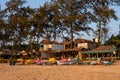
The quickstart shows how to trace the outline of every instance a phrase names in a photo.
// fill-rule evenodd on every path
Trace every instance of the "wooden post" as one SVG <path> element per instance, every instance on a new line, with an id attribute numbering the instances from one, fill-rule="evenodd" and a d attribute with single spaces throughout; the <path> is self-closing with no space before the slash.
<path id="1" fill-rule="evenodd" d="M 99 57 L 97 52 L 97 54 L 97 60 Z"/>
<path id="2" fill-rule="evenodd" d="M 80 60 L 82 60 L 82 55 L 81 51 L 78 51 L 78 55 Z"/>
<path id="3" fill-rule="evenodd" d="M 89 52 L 88 56 L 89 54 L 89 61 L 91 57 L 90 53 Z"/>
<path id="4" fill-rule="evenodd" d="M 113 52 L 111 52 L 111 62 L 113 62 Z"/>

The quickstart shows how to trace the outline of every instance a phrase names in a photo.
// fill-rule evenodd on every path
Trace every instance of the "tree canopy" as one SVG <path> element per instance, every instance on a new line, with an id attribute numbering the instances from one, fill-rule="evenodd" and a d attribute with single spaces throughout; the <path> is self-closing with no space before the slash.
<path id="1" fill-rule="evenodd" d="M 66 38 L 70 39 L 71 43 L 73 42 L 74 38 L 76 38 L 76 35 L 81 36 L 83 33 L 84 32 L 90 35 L 90 31 L 94 31 L 93 27 L 89 25 L 93 22 L 96 23 L 98 31 L 97 34 L 99 39 L 100 39 L 103 32 L 105 33 L 104 36 L 105 38 L 106 36 L 107 30 L 105 26 L 109 23 L 111 19 L 117 20 L 118 19 L 116 15 L 115 16 L 115 11 L 109 6 L 119 6 L 120 2 L 119 0 L 51 0 L 50 2 L 46 2 L 44 5 L 37 8 L 31 8 L 28 6 L 25 7 L 24 4 L 28 2 L 25 0 L 11 0 L 7 2 L 6 3 L 7 8 L 3 9 L 0 13 L 2 16 L 0 19 L 0 36 L 1 36 L 0 40 L 3 44 L 4 46 L 9 44 L 13 46 L 12 50 L 17 49 L 21 49 L 18 47 L 14 47 L 17 45 L 25 44 L 29 45 L 27 50 L 31 50 L 33 48 L 32 45 L 37 40 L 38 43 L 40 39 L 57 40 L 61 39 Z M 71 49 L 73 47 L 72 43 L 71 45 Z"/>
<path id="2" fill-rule="evenodd" d="M 120 34 L 119 34 L 115 36 L 114 35 L 110 35 L 112 36 L 106 41 L 106 44 L 110 44 L 115 46 L 120 49 Z"/>

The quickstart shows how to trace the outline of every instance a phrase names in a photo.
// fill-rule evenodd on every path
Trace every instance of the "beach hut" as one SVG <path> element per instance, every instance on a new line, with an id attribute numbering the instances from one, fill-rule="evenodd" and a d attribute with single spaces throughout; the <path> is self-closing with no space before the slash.
<path id="1" fill-rule="evenodd" d="M 113 60 L 113 56 L 117 49 L 115 49 L 117 48 L 111 45 L 101 45 L 100 47 L 93 49 L 89 51 L 85 51 L 81 52 L 82 56 L 82 59 L 85 60 L 89 60 L 96 59 L 100 58 L 110 60 L 112 61 Z"/>
<path id="2" fill-rule="evenodd" d="M 59 56 L 64 58 L 68 57 L 72 56 L 70 57 L 76 57 L 74 56 L 79 55 L 80 60 L 81 58 L 81 51 L 91 50 L 92 49 L 96 47 L 96 43 L 93 41 L 81 38 L 78 38 L 74 40 L 73 44 L 73 48 L 70 48 L 71 44 L 71 42 L 70 41 L 64 42 L 61 43 L 64 45 L 64 49 L 59 52 L 56 53 L 60 55 Z"/>
<path id="3" fill-rule="evenodd" d="M 64 45 L 60 43 L 55 41 L 43 40 L 40 42 L 40 49 L 38 50 L 42 51 L 55 50 L 63 50 L 64 49 Z"/>
<path id="4" fill-rule="evenodd" d="M 71 42 L 69 41 L 65 42 L 62 42 L 60 43 L 64 45 L 64 49 L 70 49 Z"/>
<path id="5" fill-rule="evenodd" d="M 64 49 L 64 45 L 60 43 L 55 41 L 43 40 L 40 42 L 40 49 L 39 50 L 41 54 L 41 57 L 46 58 L 50 58 L 54 56 L 54 54 L 52 54 L 56 52 Z"/>
<path id="6" fill-rule="evenodd" d="M 76 38 L 78 39 L 75 39 L 74 43 L 74 47 L 81 48 L 89 49 L 90 50 L 96 48 L 97 44 L 93 41 L 81 38 Z"/>
<path id="7" fill-rule="evenodd" d="M 90 40 L 79 38 L 78 38 L 74 40 L 73 44 L 74 44 L 73 48 L 70 48 L 71 42 L 70 41 L 66 42 L 62 42 L 60 43 L 53 41 L 46 40 L 42 40 L 40 43 L 40 49 L 39 50 L 41 54 L 41 57 L 49 58 L 50 57 L 54 57 L 52 56 L 56 57 L 59 56 L 61 58 L 71 57 L 69 56 L 74 57 L 77 55 L 80 55 L 78 56 L 82 59 L 81 51 L 91 50 L 92 49 L 96 47 L 96 46 L 95 42 Z"/>

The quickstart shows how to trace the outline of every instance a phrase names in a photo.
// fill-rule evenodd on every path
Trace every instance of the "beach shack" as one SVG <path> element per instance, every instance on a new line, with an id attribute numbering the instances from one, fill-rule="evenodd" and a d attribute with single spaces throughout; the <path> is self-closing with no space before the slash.
<path id="1" fill-rule="evenodd" d="M 71 48 L 71 46 L 72 42 L 70 41 L 65 41 L 67 42 L 62 42 L 63 46 L 64 44 L 64 49 L 60 51 L 62 52 L 56 54 L 60 54 L 58 55 L 62 58 L 66 58 L 73 57 L 73 58 L 77 56 L 78 55 L 78 51 L 81 51 L 81 48 L 75 47 L 74 42 L 73 40 L 73 48 Z"/>
<path id="2" fill-rule="evenodd" d="M 69 41 L 65 41 L 67 42 L 62 42 L 60 43 L 64 45 L 64 49 L 70 49 L 71 42 Z"/>
<path id="3" fill-rule="evenodd" d="M 74 43 L 73 48 L 70 48 L 71 44 L 71 42 L 70 41 L 66 42 L 62 42 L 60 43 L 53 41 L 46 40 L 42 40 L 40 43 L 40 49 L 39 49 L 41 53 L 41 56 L 44 57 L 48 58 L 51 57 L 60 57 L 60 58 L 75 57 L 76 55 L 80 55 L 79 56 L 81 60 L 82 56 L 81 51 L 85 51 L 90 50 L 96 47 L 95 43 L 93 41 L 85 39 L 79 38 L 78 38 L 74 40 L 73 45 Z"/>
<path id="4" fill-rule="evenodd" d="M 115 49 L 117 48 L 111 45 L 102 45 L 94 49 L 87 51 L 80 52 L 82 53 L 82 58 L 81 56 L 82 60 L 94 60 L 99 58 L 103 58 L 101 59 L 106 60 L 113 61 L 114 57 L 114 53 L 115 54 L 117 49 Z"/>
<path id="5" fill-rule="evenodd" d="M 93 41 L 85 39 L 79 38 L 78 38 L 74 40 L 73 43 L 73 48 L 70 48 L 71 42 L 70 41 L 66 42 L 62 42 L 62 43 L 64 46 L 64 50 L 61 50 L 62 57 L 70 57 L 68 56 L 75 57 L 77 55 L 79 55 L 79 58 L 81 58 L 81 51 L 91 50 L 92 49 L 96 47 L 95 43 Z"/>
<path id="6" fill-rule="evenodd" d="M 41 57 L 46 58 L 54 57 L 54 54 L 53 53 L 57 52 L 64 49 L 64 45 L 55 41 L 43 40 L 40 42 L 40 47 L 39 51 L 41 52 Z"/>
<path id="7" fill-rule="evenodd" d="M 82 49 L 78 51 L 78 54 L 81 61 L 82 59 L 82 53 L 80 52 L 85 51 L 91 50 L 95 48 L 96 48 L 97 45 L 96 42 L 86 39 L 80 38 L 76 38 L 78 39 L 75 39 L 74 43 L 74 47 L 80 49 Z"/>
<path id="8" fill-rule="evenodd" d="M 78 39 L 75 39 L 74 43 L 74 47 L 87 49 L 90 50 L 96 48 L 96 43 L 90 40 L 85 39 L 81 38 L 76 38 Z"/>

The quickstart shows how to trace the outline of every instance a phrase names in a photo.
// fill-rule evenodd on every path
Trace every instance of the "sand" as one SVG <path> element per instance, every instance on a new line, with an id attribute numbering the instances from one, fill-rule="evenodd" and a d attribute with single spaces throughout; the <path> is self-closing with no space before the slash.
<path id="1" fill-rule="evenodd" d="M 11 66 L 7 64 L 3 63 L 0 63 L 0 80 L 119 80 L 120 78 L 120 61 L 116 61 L 113 65 L 64 65 L 60 66 L 56 65 L 49 66 L 35 65 L 19 65 Z"/>

